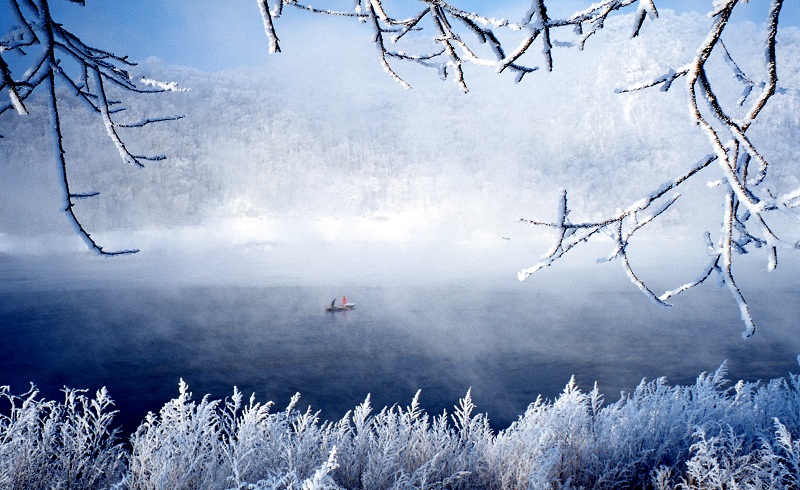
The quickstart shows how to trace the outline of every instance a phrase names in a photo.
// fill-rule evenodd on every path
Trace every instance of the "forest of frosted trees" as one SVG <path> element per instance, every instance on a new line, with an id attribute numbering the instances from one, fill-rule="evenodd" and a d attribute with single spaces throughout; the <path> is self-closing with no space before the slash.
<path id="1" fill-rule="evenodd" d="M 96 139 L 103 126 L 79 105 L 64 105 L 66 149 L 82 156 L 72 171 L 76 187 L 100 191 L 99 197 L 78 202 L 75 208 L 95 230 L 192 225 L 214 216 L 385 217 L 417 207 L 439 208 L 446 217 L 468 219 L 483 227 L 527 216 L 549 217 L 555 208 L 559 188 L 569 188 L 573 205 L 587 218 L 600 216 L 640 197 L 642 188 L 656 187 L 673 176 L 675 162 L 708 151 L 685 113 L 685 99 L 680 91 L 614 94 L 614 89 L 655 75 L 662 66 L 677 64 L 696 48 L 688 39 L 665 34 L 674 28 L 702 37 L 705 26 L 697 17 L 666 12 L 634 43 L 628 43 L 628 19 L 612 19 L 589 52 L 563 52 L 570 61 L 581 62 L 581 69 L 566 66 L 536 80 L 536 87 L 503 82 L 490 73 L 475 73 L 475 90 L 464 96 L 445 84 L 405 91 L 391 84 L 353 88 L 334 83 L 327 89 L 313 91 L 293 79 L 308 75 L 307 71 L 246 70 L 212 74 L 147 61 L 137 68 L 158 78 L 178 81 L 188 92 L 161 94 L 138 99 L 125 113 L 126 120 L 136 121 L 147 115 L 185 115 L 179 122 L 122 130 L 132 146 L 166 153 L 168 159 L 140 169 L 118 165 L 116 148 Z M 27 166 L 26 161 L 45 162 L 50 156 L 44 101 L 32 95 L 29 115 L 2 114 L 4 137 L 0 155 L 16 171 L 9 174 L 26 176 L 37 190 L 52 187 L 52 165 Z M 789 188 L 798 184 L 791 163 L 800 151 L 793 143 L 798 98 L 785 96 L 774 99 L 760 126 L 752 128 L 777 161 L 788 163 L 771 169 L 770 185 Z M 21 182 L 5 181 L 0 197 L 3 232 L 35 228 L 25 207 L 38 204 L 16 199 Z M 797 85 L 794 53 L 800 44 L 793 29 L 787 29 L 781 47 L 786 60 L 782 83 L 790 88 Z M 759 48 L 737 41 L 758 36 L 757 25 L 733 26 L 736 36 L 727 43 L 757 56 Z M 662 218 L 675 225 L 694 213 L 678 205 L 674 215 Z M 739 91 L 738 82 L 732 77 L 723 81 L 729 91 Z M 575 90 L 563 93 L 557 89 L 565 83 L 575 84 Z M 625 51 L 625 64 L 616 60 L 620 47 Z M 446 140 L 431 128 L 447 128 Z M 520 226 L 518 237 L 536 233 Z"/>

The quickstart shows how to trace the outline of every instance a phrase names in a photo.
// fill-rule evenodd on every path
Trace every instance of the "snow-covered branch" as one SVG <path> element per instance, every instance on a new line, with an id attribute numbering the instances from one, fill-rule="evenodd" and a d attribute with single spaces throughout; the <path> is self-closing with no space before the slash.
<path id="1" fill-rule="evenodd" d="M 796 248 L 796 244 L 785 243 L 774 234 L 768 223 L 768 215 L 774 212 L 793 212 L 794 198 L 792 194 L 777 198 L 763 186 L 769 163 L 745 133 L 777 90 L 776 37 L 783 0 L 773 0 L 766 20 L 768 27 L 764 43 L 766 80 L 761 85 L 761 93 L 743 118 L 737 118 L 725 109 L 706 67 L 714 51 L 722 56 L 736 79 L 744 85 L 743 95 L 734 106 L 743 106 L 756 84 L 742 70 L 723 43 L 722 37 L 738 1 L 715 2 L 715 9 L 710 15 L 714 20 L 711 30 L 697 51 L 697 56 L 682 68 L 669 70 L 665 75 L 630 88 L 616 90 L 620 93 L 634 92 L 658 86 L 666 92 L 678 78 L 686 77 L 690 103 L 690 113 L 708 140 L 714 153 L 679 179 L 651 193 L 644 199 L 605 221 L 568 226 L 567 230 L 609 231 L 616 245 L 610 259 L 619 258 L 632 282 L 654 301 L 666 305 L 666 300 L 703 283 L 715 273 L 727 287 L 736 303 L 745 326 L 743 338 L 755 334 L 756 325 L 750 313 L 749 306 L 736 282 L 733 267 L 734 254 L 745 254 L 752 247 L 768 249 L 768 269 L 777 267 L 778 248 Z M 688 180 L 699 170 L 708 166 L 713 161 L 717 162 L 724 178 L 725 190 L 722 207 L 722 224 L 718 245 L 713 245 L 708 234 L 710 262 L 697 279 L 657 297 L 633 271 L 624 250 L 632 233 L 645 224 L 636 220 L 636 212 L 647 210 L 668 190 L 679 186 Z M 549 252 L 538 265 L 520 272 L 521 280 L 555 259 Z M 566 251 L 579 242 L 574 240 L 564 247 L 564 233 L 560 233 L 555 249 Z M 530 224 L 553 227 L 565 225 L 524 220 Z M 674 199 L 659 207 L 652 217 L 657 216 L 673 203 Z M 629 221 L 637 224 L 624 234 L 623 226 Z M 590 236 L 584 231 L 583 242 Z M 756 166 L 754 173 L 751 164 Z"/>
<path id="2" fill-rule="evenodd" d="M 119 101 L 107 99 L 109 87 L 121 88 L 123 92 L 148 93 L 185 90 L 172 83 L 166 83 L 144 78 L 136 79 L 128 70 L 136 65 L 126 58 L 85 44 L 51 16 L 48 0 L 9 0 L 9 10 L 15 24 L 0 39 L 0 92 L 7 95 L 7 102 L 0 102 L 0 114 L 12 109 L 22 116 L 29 114 L 24 101 L 42 85 L 50 111 L 50 126 L 56 160 L 61 168 L 60 183 L 65 212 L 76 231 L 92 250 L 102 255 L 115 255 L 136 253 L 135 249 L 107 251 L 95 241 L 83 225 L 74 210 L 75 200 L 97 196 L 98 192 L 73 192 L 70 187 L 69 164 L 63 142 L 61 104 L 61 87 L 74 94 L 88 109 L 102 120 L 107 135 L 118 151 L 122 161 L 143 168 L 144 162 L 164 160 L 164 155 L 138 155 L 131 153 L 117 131 L 117 127 L 140 127 L 151 123 L 178 119 L 182 116 L 145 119 L 137 123 L 122 124 L 117 121 L 117 115 L 126 109 Z"/>
<path id="3" fill-rule="evenodd" d="M 517 82 L 538 68 L 520 60 L 541 54 L 546 68 L 551 71 L 554 65 L 554 48 L 573 43 L 560 43 L 552 39 L 553 30 L 578 32 L 577 44 L 582 48 L 589 37 L 602 29 L 605 21 L 612 14 L 625 10 L 636 3 L 641 14 L 637 18 L 633 36 L 638 35 L 646 17 L 657 18 L 657 11 L 652 0 L 606 0 L 565 18 L 550 17 L 545 0 L 534 0 L 528 13 L 518 22 L 485 16 L 473 11 L 465 11 L 445 0 L 409 0 L 406 5 L 420 4 L 420 9 L 415 15 L 405 18 L 393 16 L 382 0 L 357 0 L 352 10 L 321 9 L 295 0 L 274 0 L 270 9 L 270 0 L 258 0 L 270 52 L 280 52 L 275 20 L 286 6 L 315 13 L 358 19 L 370 26 L 378 49 L 379 60 L 387 74 L 406 88 L 410 87 L 388 60 L 395 59 L 413 62 L 436 69 L 444 79 L 453 73 L 455 82 L 463 92 L 469 91 L 463 69 L 464 62 L 494 68 L 497 72 L 512 71 Z M 413 53 L 420 45 L 419 41 L 423 37 L 439 48 L 435 54 L 428 54 L 430 50 Z M 395 49 L 391 47 L 407 37 L 410 32 L 416 33 L 415 40 L 407 49 Z M 524 33 L 515 46 L 506 46 L 514 41 L 506 39 L 520 32 Z M 384 33 L 395 33 L 387 44 Z M 542 40 L 540 49 L 533 48 L 538 40 Z M 479 48 L 488 44 L 489 50 Z"/>

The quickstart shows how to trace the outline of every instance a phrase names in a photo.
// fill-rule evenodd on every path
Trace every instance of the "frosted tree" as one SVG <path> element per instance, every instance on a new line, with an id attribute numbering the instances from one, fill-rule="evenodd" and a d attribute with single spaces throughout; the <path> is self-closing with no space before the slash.
<path id="1" fill-rule="evenodd" d="M 755 248 L 767 249 L 769 270 L 776 268 L 779 250 L 799 248 L 798 242 L 779 238 L 770 226 L 770 217 L 782 213 L 795 216 L 800 200 L 800 189 L 784 194 L 764 185 L 770 164 L 746 133 L 779 88 L 775 46 L 783 0 L 772 0 L 765 18 L 767 29 L 763 43 L 765 81 L 752 80 L 740 67 L 722 41 L 732 13 L 744 3 L 736 0 L 715 0 L 710 8 L 711 28 L 694 55 L 682 67 L 666 67 L 663 76 L 617 91 L 621 93 L 657 88 L 666 93 L 681 78 L 689 96 L 689 111 L 698 128 L 706 136 L 712 152 L 693 165 L 675 164 L 683 169 L 675 178 L 652 190 L 643 192 L 643 198 L 598 221 L 572 221 L 567 191 L 561 194 L 556 221 L 521 219 L 527 224 L 555 229 L 557 237 L 552 247 L 537 264 L 519 272 L 520 281 L 551 265 L 579 245 L 601 236 L 610 236 L 615 246 L 606 260 L 618 260 L 633 283 L 656 304 L 669 307 L 668 299 L 716 277 L 728 288 L 738 306 L 745 326 L 743 337 L 754 335 L 756 328 L 747 303 L 735 279 L 733 268 L 734 254 L 744 254 Z M 637 37 L 648 19 L 655 21 L 659 15 L 653 0 L 604 0 L 566 16 L 551 16 L 546 0 L 534 0 L 519 21 L 487 17 L 475 11 L 465 11 L 444 0 L 423 0 L 392 3 L 398 15 L 382 0 L 356 0 L 352 10 L 326 10 L 291 0 L 258 0 L 271 53 L 281 51 L 275 25 L 285 6 L 316 13 L 358 19 L 373 38 L 380 64 L 388 75 L 405 88 L 411 87 L 395 70 L 397 62 L 409 62 L 437 70 L 442 79 L 452 78 L 463 93 L 469 91 L 463 67 L 468 63 L 514 74 L 516 82 L 541 68 L 533 63 L 541 63 L 547 72 L 556 69 L 556 47 L 585 47 L 590 38 L 602 30 L 609 16 L 631 12 L 631 37 Z M 718 166 L 722 178 L 715 184 L 726 189 L 720 207 L 722 225 L 716 240 L 706 233 L 710 260 L 697 279 L 659 295 L 637 275 L 626 252 L 632 236 L 670 208 L 680 197 L 678 189 L 712 164 Z M 737 101 L 726 101 L 707 67 L 712 56 L 722 57 L 744 90 Z M 569 41 L 556 41 L 555 34 Z"/>
<path id="2" fill-rule="evenodd" d="M 85 104 L 89 111 L 101 119 L 108 137 L 115 146 L 123 162 L 139 167 L 144 167 L 145 162 L 164 160 L 164 155 L 139 155 L 130 151 L 121 135 L 120 128 L 135 128 L 158 122 L 177 119 L 181 116 L 151 118 L 125 123 L 118 122 L 118 116 L 126 109 L 122 102 L 108 96 L 112 87 L 124 93 L 138 94 L 180 90 L 176 85 L 161 82 L 142 77 L 136 78 L 128 70 L 135 65 L 124 57 L 85 44 L 52 17 L 48 0 L 9 0 L 3 19 L 9 19 L 7 29 L 0 40 L 0 93 L 5 92 L 6 102 L 0 102 L 0 114 L 13 109 L 22 117 L 28 114 L 26 99 L 39 89 L 47 100 L 54 155 L 61 169 L 60 187 L 64 209 L 77 234 L 84 239 L 90 249 L 101 255 L 120 255 L 136 253 L 137 249 L 105 250 L 87 231 L 75 211 L 76 201 L 97 196 L 98 192 L 77 191 L 71 188 L 69 177 L 70 161 L 66 154 L 62 129 L 63 123 L 60 108 L 68 96 Z M 65 0 L 83 5 L 84 0 Z"/>

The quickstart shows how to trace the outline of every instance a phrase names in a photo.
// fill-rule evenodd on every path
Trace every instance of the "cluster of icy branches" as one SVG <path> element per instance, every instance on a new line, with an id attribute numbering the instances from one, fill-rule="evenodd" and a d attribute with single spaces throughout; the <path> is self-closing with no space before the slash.
<path id="1" fill-rule="evenodd" d="M 797 219 L 798 190 L 786 194 L 764 185 L 769 165 L 766 158 L 746 133 L 776 92 L 778 83 L 776 43 L 782 0 L 773 0 L 766 17 L 766 33 L 764 37 L 763 82 L 755 83 L 736 63 L 722 40 L 731 15 L 738 5 L 738 0 L 716 1 L 709 16 L 713 21 L 708 34 L 698 48 L 696 56 L 683 66 L 651 81 L 619 92 L 632 92 L 658 86 L 663 91 L 667 91 L 677 79 L 685 77 L 691 118 L 708 139 L 713 152 L 674 179 L 653 190 L 643 198 L 605 219 L 578 223 L 570 220 L 566 191 L 558 207 L 558 218 L 553 222 L 521 220 L 530 224 L 555 228 L 558 232 L 556 243 L 539 263 L 518 273 L 520 280 L 553 263 L 576 246 L 601 233 L 610 236 L 615 246 L 607 260 L 619 259 L 631 281 L 654 302 L 663 306 L 670 306 L 667 300 L 704 282 L 714 275 L 728 288 L 739 308 L 745 327 L 743 338 L 755 334 L 756 327 L 747 303 L 734 277 L 733 264 L 735 254 L 745 254 L 757 248 L 765 248 L 768 252 L 768 266 L 770 271 L 777 267 L 779 249 L 797 249 L 800 242 L 779 238 L 768 223 L 774 215 L 785 214 Z M 628 258 L 627 248 L 633 235 L 663 213 L 680 198 L 679 188 L 715 161 L 718 165 L 721 178 L 708 187 L 722 187 L 720 231 L 716 243 L 709 232 L 706 236 L 710 261 L 698 278 L 658 296 L 635 272 Z M 728 65 L 732 76 L 742 84 L 743 94 L 735 103 L 724 100 L 708 68 L 714 55 Z M 758 95 L 747 105 L 756 85 Z"/>
<path id="2" fill-rule="evenodd" d="M 569 219 L 566 192 L 559 206 L 558 220 L 551 222 L 527 219 L 520 220 L 533 225 L 555 228 L 558 232 L 555 244 L 539 263 L 519 272 L 520 281 L 553 263 L 576 246 L 598 236 L 609 235 L 615 246 L 607 260 L 619 260 L 632 283 L 657 304 L 670 306 L 667 300 L 704 282 L 714 275 L 727 286 L 740 311 L 745 327 L 743 337 L 754 335 L 756 327 L 745 298 L 736 282 L 733 267 L 734 255 L 747 253 L 756 247 L 768 250 L 770 271 L 777 266 L 778 250 L 800 248 L 800 242 L 776 235 L 769 222 L 772 215 L 783 213 L 795 216 L 800 190 L 787 193 L 763 186 L 768 170 L 768 159 L 746 133 L 772 97 L 779 92 L 776 41 L 783 0 L 772 0 L 765 18 L 766 33 L 762 42 L 764 52 L 762 81 L 745 73 L 725 46 L 723 38 L 731 16 L 744 3 L 737 0 L 719 0 L 712 3 L 708 15 L 712 22 L 694 57 L 680 67 L 666 67 L 663 75 L 634 87 L 621 89 L 617 92 L 631 92 L 657 87 L 666 93 L 679 78 L 686 80 L 690 116 L 709 141 L 712 153 L 658 188 L 645 193 L 644 198 L 619 210 L 613 215 L 597 221 L 574 222 Z M 281 14 L 284 4 L 313 12 L 344 17 L 355 17 L 369 26 L 384 70 L 407 89 L 411 86 L 397 74 L 390 60 L 410 61 L 438 70 L 443 80 L 451 74 L 462 91 L 468 92 L 463 65 L 468 63 L 493 68 L 496 72 L 515 71 L 517 81 L 539 68 L 529 63 L 531 57 L 541 56 L 548 71 L 553 71 L 555 48 L 576 46 L 582 50 L 588 39 L 603 28 L 610 15 L 635 8 L 631 37 L 638 37 L 646 18 L 657 19 L 658 13 L 654 0 L 604 0 L 567 16 L 557 17 L 550 14 L 545 0 L 532 0 L 530 8 L 518 22 L 485 16 L 475 11 L 465 11 L 444 0 L 421 0 L 404 4 L 419 6 L 416 14 L 408 16 L 392 15 L 382 0 L 356 0 L 353 10 L 341 11 L 315 8 L 292 0 L 274 0 L 272 10 L 268 0 L 258 0 L 272 53 L 280 50 L 273 19 Z M 716 242 L 708 233 L 708 253 L 712 258 L 697 279 L 659 295 L 635 272 L 627 254 L 627 248 L 633 236 L 674 204 L 683 184 L 716 161 L 722 176 L 716 184 L 725 190 L 720 204 L 721 226 Z M 716 57 L 730 67 L 731 75 L 742 84 L 743 92 L 738 100 L 727 101 L 709 67 Z M 394 46 L 404 37 L 427 37 L 435 47 L 430 53 L 411 54 Z M 513 41 L 507 39 L 513 33 L 519 33 Z"/>
<path id="3" fill-rule="evenodd" d="M 186 384 L 180 384 L 180 395 L 166 404 L 158 414 L 150 414 L 131 437 L 128 450 L 114 432 L 111 402 L 104 389 L 92 400 L 79 391 L 66 390 L 63 404 L 38 399 L 34 390 L 22 396 L 11 395 L 7 387 L 0 389 L 4 404 L 0 424 L 0 488 L 372 488 L 677 488 L 798 488 L 800 479 L 800 375 L 763 384 L 742 382 L 729 386 L 724 365 L 713 374 L 702 374 L 692 386 L 670 386 L 662 379 L 643 383 L 614 403 L 606 405 L 597 389 L 583 394 L 572 380 L 554 401 L 537 399 L 512 426 L 495 434 L 484 415 L 476 412 L 468 392 L 452 413 L 432 417 L 419 408 L 419 393 L 408 408 L 394 406 L 374 413 L 368 399 L 337 422 L 320 421 L 318 413 L 297 410 L 298 394 L 284 411 L 272 412 L 272 403 L 244 402 L 238 390 L 226 400 L 192 400 Z"/>
<path id="4" fill-rule="evenodd" d="M 446 0 L 409 0 L 398 2 L 378 0 L 356 0 L 350 3 L 352 9 L 321 8 L 293 0 L 258 0 L 271 53 L 281 52 L 274 20 L 282 15 L 285 6 L 315 13 L 356 19 L 368 26 L 384 71 L 405 88 L 412 86 L 395 71 L 392 61 L 407 61 L 437 70 L 442 80 L 451 77 L 465 94 L 468 90 L 463 67 L 467 64 L 489 67 L 500 73 L 506 71 L 514 73 L 516 82 L 540 68 L 522 60 L 528 52 L 541 53 L 546 69 L 552 72 L 555 48 L 575 46 L 582 48 L 590 37 L 602 29 L 608 17 L 635 5 L 636 11 L 632 35 L 637 36 L 645 19 L 649 16 L 654 19 L 658 14 L 653 0 L 605 0 L 563 17 L 552 16 L 548 9 L 546 0 L 533 0 L 528 10 L 519 21 L 493 17 L 476 11 L 465 10 Z M 407 47 L 401 47 L 400 41 L 412 37 L 416 40 L 427 37 L 432 43 L 427 51 L 422 51 L 418 43 L 410 42 Z M 552 33 L 568 30 L 575 31 L 575 40 L 559 41 L 551 37 Z M 505 39 L 509 33 L 520 33 L 514 40 Z M 538 42 L 541 49 L 533 48 Z"/>

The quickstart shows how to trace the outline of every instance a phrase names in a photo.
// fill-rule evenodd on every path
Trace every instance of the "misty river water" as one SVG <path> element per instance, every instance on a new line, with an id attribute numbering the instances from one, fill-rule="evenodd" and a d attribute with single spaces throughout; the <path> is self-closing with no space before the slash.
<path id="1" fill-rule="evenodd" d="M 63 276 L 53 261 L 53 271 L 41 264 L 35 277 L 3 260 L 6 276 L 0 297 L 0 383 L 10 385 L 13 394 L 23 394 L 33 382 L 45 397 L 59 399 L 62 386 L 95 390 L 106 385 L 120 412 L 115 419 L 130 434 L 148 411 L 155 411 L 178 394 L 178 380 L 183 377 L 198 400 L 204 394 L 223 399 L 237 386 L 247 396 L 254 392 L 259 401 L 273 400 L 280 411 L 295 392 L 326 420 L 337 419 L 371 394 L 372 407 L 408 405 L 419 388 L 422 407 L 432 414 L 449 411 L 470 388 L 478 409 L 487 413 L 494 428 L 508 427 L 538 395 L 555 398 L 573 374 L 581 388 L 590 390 L 595 380 L 609 402 L 634 388 L 642 378 L 666 376 L 669 383 L 692 383 L 700 372 L 714 370 L 727 359 L 730 379 L 770 379 L 798 371 L 796 358 L 800 350 L 800 305 L 795 288 L 751 290 L 750 300 L 763 327 L 754 338 L 742 341 L 739 314 L 727 292 L 709 286 L 683 298 L 680 305 L 669 310 L 652 305 L 623 278 L 613 287 L 567 281 L 526 288 L 514 280 L 466 280 L 339 287 L 276 280 L 244 285 L 167 283 L 158 286 L 113 280 L 74 282 L 65 286 L 47 275 Z M 345 313 L 324 313 L 324 306 L 345 293 L 357 308 Z M 109 267 L 102 258 L 98 267 Z"/>

